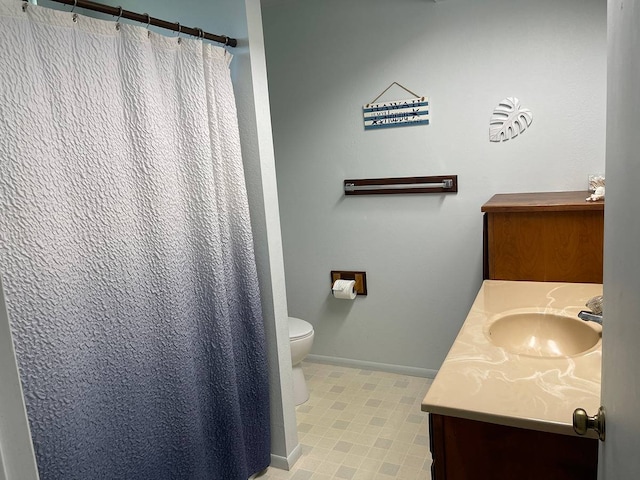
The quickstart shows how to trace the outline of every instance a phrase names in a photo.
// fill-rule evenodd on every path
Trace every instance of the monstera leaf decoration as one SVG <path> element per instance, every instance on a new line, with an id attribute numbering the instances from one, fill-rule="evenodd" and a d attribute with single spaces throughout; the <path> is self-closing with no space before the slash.
<path id="1" fill-rule="evenodd" d="M 496 107 L 490 120 L 490 141 L 495 142 L 505 141 L 513 138 L 524 132 L 531 124 L 533 119 L 531 111 L 528 109 L 520 108 L 520 101 L 514 97 L 508 97 L 500 102 L 498 106 Z"/>

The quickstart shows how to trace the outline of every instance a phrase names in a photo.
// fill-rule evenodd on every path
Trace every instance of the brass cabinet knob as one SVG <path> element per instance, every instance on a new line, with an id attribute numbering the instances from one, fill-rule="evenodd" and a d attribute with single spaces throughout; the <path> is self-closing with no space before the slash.
<path id="1" fill-rule="evenodd" d="M 590 430 L 596 431 L 600 440 L 605 441 L 605 414 L 604 407 L 601 406 L 598 410 L 597 414 L 591 417 L 587 413 L 584 409 L 580 408 L 576 409 L 573 413 L 573 430 L 579 435 L 585 435 Z"/>

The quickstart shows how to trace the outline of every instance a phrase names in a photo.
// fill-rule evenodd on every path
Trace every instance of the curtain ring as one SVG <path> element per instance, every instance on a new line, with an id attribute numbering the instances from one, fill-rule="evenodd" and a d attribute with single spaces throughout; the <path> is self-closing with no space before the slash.
<path id="1" fill-rule="evenodd" d="M 119 11 L 115 26 L 116 30 L 120 30 L 120 23 L 119 23 L 123 13 L 123 8 L 120 6 L 118 7 Z"/>
<path id="2" fill-rule="evenodd" d="M 149 27 L 151 22 L 151 18 L 149 14 L 148 13 L 144 13 L 144 16 L 145 14 L 147 18 L 147 22 L 146 26 L 148 37 L 152 36 L 151 35 L 151 31 L 150 33 Z"/>
<path id="3" fill-rule="evenodd" d="M 22 6 L 22 11 L 25 12 L 27 11 L 28 5 L 28 1 L 26 0 L 24 0 Z"/>
<path id="4" fill-rule="evenodd" d="M 202 29 L 201 28 L 197 28 L 197 29 L 199 33 L 199 37 L 200 39 L 204 39 L 204 33 Z"/>
<path id="5" fill-rule="evenodd" d="M 182 29 L 181 25 L 178 21 L 177 23 L 178 27 L 177 33 L 178 32 L 177 36 L 177 40 L 179 44 L 181 43 L 181 39 L 180 37 Z"/>

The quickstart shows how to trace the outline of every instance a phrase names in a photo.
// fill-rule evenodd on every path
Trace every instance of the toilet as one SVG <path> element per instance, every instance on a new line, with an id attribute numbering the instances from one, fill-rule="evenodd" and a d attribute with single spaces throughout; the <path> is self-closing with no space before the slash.
<path id="1" fill-rule="evenodd" d="M 288 320 L 291 355 L 293 371 L 293 381 L 294 401 L 296 406 L 305 403 L 309 397 L 309 393 L 303 372 L 301 362 L 309 353 L 313 343 L 314 333 L 313 326 L 309 323 L 301 319 L 289 316 Z"/>

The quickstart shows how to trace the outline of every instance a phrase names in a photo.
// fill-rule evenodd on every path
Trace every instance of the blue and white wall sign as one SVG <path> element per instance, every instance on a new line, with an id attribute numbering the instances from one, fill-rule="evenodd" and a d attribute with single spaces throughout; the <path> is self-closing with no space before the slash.
<path id="1" fill-rule="evenodd" d="M 364 126 L 365 130 L 416 125 L 422 124 L 429 125 L 429 101 L 428 97 L 420 97 L 406 100 L 389 101 L 382 103 L 371 103 L 363 106 L 363 110 Z"/>

